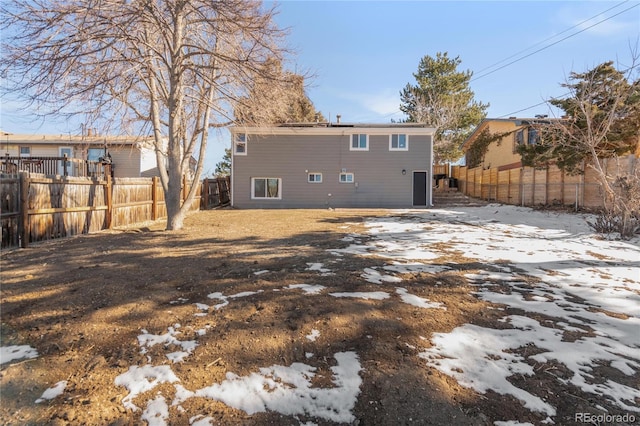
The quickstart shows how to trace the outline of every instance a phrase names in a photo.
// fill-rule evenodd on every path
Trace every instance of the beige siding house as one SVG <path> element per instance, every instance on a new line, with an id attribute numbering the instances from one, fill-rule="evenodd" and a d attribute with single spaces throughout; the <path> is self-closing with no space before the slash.
<path id="1" fill-rule="evenodd" d="M 314 123 L 265 127 L 234 127 L 230 128 L 232 140 L 232 205 L 239 208 L 329 208 L 342 207 L 397 208 L 428 207 L 432 205 L 432 140 L 435 129 L 415 124 L 344 124 Z"/>
<path id="2" fill-rule="evenodd" d="M 110 155 L 115 177 L 130 177 L 153 176 L 158 174 L 156 159 L 151 139 L 104 136 L 83 136 L 32 134 L 12 134 L 4 132 L 0 132 L 1 137 L 0 144 L 0 152 L 1 156 L 38 157 L 65 157 L 96 161 Z"/>
<path id="3" fill-rule="evenodd" d="M 497 168 L 500 170 L 505 170 L 522 167 L 521 158 L 516 149 L 519 144 L 532 144 L 536 143 L 538 136 L 531 124 L 540 124 L 547 119 L 543 117 L 529 118 L 518 118 L 513 117 L 505 119 L 497 118 L 486 118 L 478 125 L 464 143 L 461 150 L 466 154 L 470 147 L 485 130 L 493 134 L 507 133 L 503 138 L 498 141 L 492 142 L 489 146 L 483 159 L 477 167 L 481 167 L 484 169 Z"/>

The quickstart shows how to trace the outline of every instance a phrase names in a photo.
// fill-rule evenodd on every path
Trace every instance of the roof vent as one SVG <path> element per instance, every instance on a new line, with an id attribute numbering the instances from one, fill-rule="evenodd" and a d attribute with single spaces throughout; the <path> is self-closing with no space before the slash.
<path id="1" fill-rule="evenodd" d="M 341 120 L 341 115 L 339 114 L 337 115 L 336 116 L 336 123 L 339 124 L 340 124 Z"/>

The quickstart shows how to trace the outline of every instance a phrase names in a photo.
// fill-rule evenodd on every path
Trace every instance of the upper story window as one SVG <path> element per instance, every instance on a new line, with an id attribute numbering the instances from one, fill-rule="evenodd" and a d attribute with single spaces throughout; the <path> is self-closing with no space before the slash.
<path id="1" fill-rule="evenodd" d="M 247 135 L 244 133 L 239 133 L 234 135 L 234 142 L 233 140 L 234 148 L 234 154 L 237 155 L 246 155 L 247 153 Z"/>
<path id="2" fill-rule="evenodd" d="M 364 134 L 352 134 L 351 137 L 351 141 L 350 150 L 355 151 L 359 150 L 362 151 L 368 151 L 369 149 L 368 139 L 368 135 Z"/>
<path id="3" fill-rule="evenodd" d="M 30 157 L 31 155 L 31 148 L 28 146 L 20 146 L 19 151 L 20 158 L 21 157 Z"/>
<path id="4" fill-rule="evenodd" d="M 534 127 L 530 127 L 526 129 L 519 129 L 514 135 L 515 146 L 525 144 L 525 140 L 528 145 L 532 145 L 536 144 L 540 142 L 540 135 L 537 129 L 533 128 Z M 527 131 L 525 135 L 525 130 Z"/>
<path id="5" fill-rule="evenodd" d="M 524 131 L 525 130 L 521 129 L 517 131 L 516 132 L 514 135 L 515 144 L 518 145 L 520 145 L 524 143 Z"/>
<path id="6" fill-rule="evenodd" d="M 311 183 L 322 183 L 322 174 L 320 173 L 308 173 L 308 182 Z"/>
<path id="7" fill-rule="evenodd" d="M 392 151 L 408 151 L 408 136 L 405 134 L 392 134 L 390 137 L 390 141 L 389 150 Z"/>

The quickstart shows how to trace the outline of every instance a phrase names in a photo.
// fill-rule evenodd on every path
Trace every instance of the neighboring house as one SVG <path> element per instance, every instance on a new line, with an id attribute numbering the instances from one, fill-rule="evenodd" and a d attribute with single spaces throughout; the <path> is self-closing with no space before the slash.
<path id="1" fill-rule="evenodd" d="M 29 134 L 13 134 L 1 132 L 0 151 L 1 156 L 38 157 L 65 157 L 94 161 L 98 161 L 109 156 L 112 164 L 114 177 L 142 177 L 157 176 L 158 172 L 155 152 L 151 138 L 144 139 L 131 137 L 111 136 L 84 136 Z"/>
<path id="2" fill-rule="evenodd" d="M 543 116 L 539 116 L 535 118 L 519 118 L 511 117 L 506 119 L 496 118 L 484 118 L 467 139 L 462 146 L 462 151 L 467 155 L 470 147 L 478 138 L 486 130 L 492 134 L 508 133 L 498 141 L 493 142 L 489 145 L 482 161 L 475 167 L 482 167 L 483 169 L 496 168 L 500 170 L 505 170 L 522 167 L 521 158 L 516 149 L 519 144 L 535 144 L 539 139 L 539 135 L 532 125 L 544 123 L 550 120 Z M 465 164 L 470 165 L 468 157 Z"/>
<path id="3" fill-rule="evenodd" d="M 238 126 L 230 128 L 232 140 L 232 206 L 243 208 L 325 208 L 332 207 L 403 208 L 432 206 L 432 140 L 435 129 L 415 124 L 373 124 L 307 123 L 265 127 L 246 127 Z"/>

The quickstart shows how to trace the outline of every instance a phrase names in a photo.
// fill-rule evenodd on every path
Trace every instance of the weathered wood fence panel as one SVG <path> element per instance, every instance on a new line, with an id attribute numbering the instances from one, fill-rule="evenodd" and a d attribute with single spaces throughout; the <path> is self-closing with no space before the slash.
<path id="1" fill-rule="evenodd" d="M 115 178 L 113 186 L 113 203 L 112 226 L 116 227 L 136 223 L 140 223 L 151 220 L 155 220 L 153 214 L 154 200 L 153 202 L 152 192 L 154 188 L 153 181 L 148 178 L 132 179 L 134 178 Z"/>
<path id="2" fill-rule="evenodd" d="M 17 246 L 19 243 L 19 236 L 20 204 L 20 188 L 18 175 L 14 174 L 0 174 L 0 219 L 2 231 L 1 247 Z"/>
<path id="3" fill-rule="evenodd" d="M 32 175 L 24 180 L 28 185 L 27 213 L 28 219 L 24 226 L 23 244 L 71 236 L 77 234 L 95 232 L 105 228 L 107 224 L 106 219 L 106 212 L 108 208 L 105 195 L 108 190 L 108 182 L 89 178 L 49 178 Z"/>
<path id="4" fill-rule="evenodd" d="M 151 221 L 166 217 L 166 209 L 163 191 L 158 178 L 120 178 L 113 180 L 107 174 L 106 179 L 51 176 L 23 172 L 18 175 L 1 175 L 0 190 L 0 211 L 2 226 L 2 248 L 19 246 L 26 247 L 29 243 L 93 232 L 117 226 L 122 226 Z M 195 195 L 189 210 L 200 210 L 202 185 L 198 184 Z M 193 183 L 183 179 L 182 184 L 182 201 L 184 202 Z"/>
<path id="5" fill-rule="evenodd" d="M 209 209 L 230 204 L 230 176 L 225 177 L 221 177 L 214 179 L 205 179 L 203 182 L 202 191 L 203 209 Z"/>
<path id="6" fill-rule="evenodd" d="M 586 168 L 584 175 L 569 175 L 555 166 L 551 166 L 546 169 L 536 169 L 529 167 L 505 170 L 476 168 L 472 169 L 462 166 L 452 166 L 450 176 L 458 180 L 458 188 L 466 195 L 487 200 L 494 200 L 502 203 L 527 206 L 542 205 L 568 205 L 577 207 L 600 208 L 604 206 L 603 190 L 594 170 Z M 603 160 L 608 176 L 615 176 L 632 172 L 638 165 L 638 161 L 633 154 L 616 160 Z"/>

